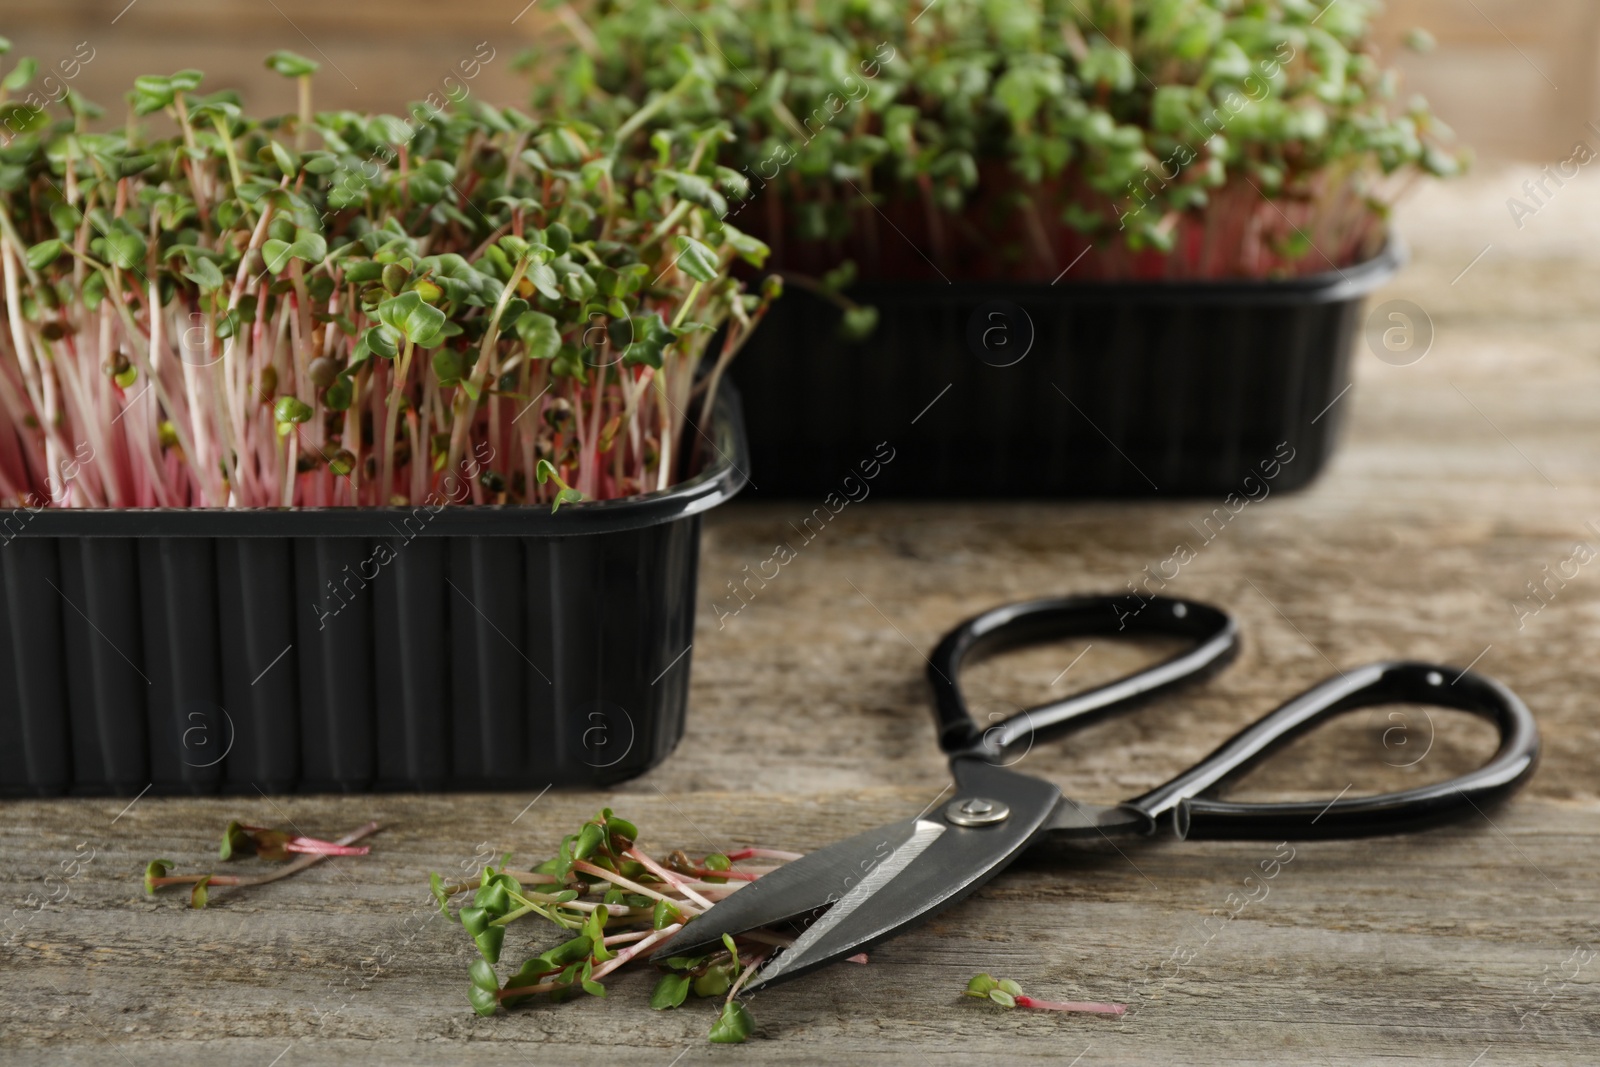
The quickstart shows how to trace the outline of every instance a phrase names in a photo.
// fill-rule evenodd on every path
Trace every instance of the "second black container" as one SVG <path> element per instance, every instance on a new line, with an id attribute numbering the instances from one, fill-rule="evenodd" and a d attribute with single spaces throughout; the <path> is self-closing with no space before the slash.
<path id="1" fill-rule="evenodd" d="M 1219 495 L 1234 491 L 1266 461 L 1280 464 L 1274 489 L 1303 487 L 1318 474 L 1333 451 L 1343 419 L 1351 349 L 1361 331 L 1365 296 L 1397 271 L 1403 253 L 1393 242 L 1378 257 L 1344 270 L 1289 280 L 1022 285 L 1011 283 L 863 283 L 848 295 L 879 310 L 878 330 L 862 343 L 840 341 L 838 307 L 792 284 L 732 367 L 750 422 L 754 487 L 760 496 L 821 497 L 840 490 L 842 479 L 892 454 L 871 486 L 876 495 L 908 497 L 1041 497 Z"/>

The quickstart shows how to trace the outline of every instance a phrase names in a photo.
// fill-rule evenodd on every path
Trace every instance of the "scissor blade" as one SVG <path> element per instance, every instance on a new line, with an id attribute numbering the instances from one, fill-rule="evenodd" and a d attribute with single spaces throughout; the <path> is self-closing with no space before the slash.
<path id="1" fill-rule="evenodd" d="M 865 876 L 806 931 L 751 983 L 751 987 L 772 983 L 791 971 L 822 965 L 835 957 L 819 955 L 813 949 L 928 850 L 950 828 L 944 823 L 919 818 L 913 821 L 911 836 Z M 847 954 L 856 942 L 850 942 L 843 950 Z"/>
<path id="2" fill-rule="evenodd" d="M 912 834 L 896 855 L 885 858 L 863 881 L 809 928 L 794 945 L 780 953 L 745 987 L 746 991 L 788 980 L 883 941 L 965 898 L 1006 866 L 1034 840 L 1055 813 L 1061 796 L 1051 784 L 982 763 L 956 766 L 959 791 L 965 796 L 980 796 L 1005 803 L 1011 816 L 998 824 L 979 826 L 946 825 L 938 815 L 911 821 Z"/>
<path id="3" fill-rule="evenodd" d="M 867 831 L 808 854 L 765 875 L 714 906 L 651 955 L 652 960 L 689 955 L 718 944 L 723 934 L 735 934 L 801 917 L 840 900 L 887 857 L 893 854 L 913 836 L 916 820 L 906 820 Z"/>

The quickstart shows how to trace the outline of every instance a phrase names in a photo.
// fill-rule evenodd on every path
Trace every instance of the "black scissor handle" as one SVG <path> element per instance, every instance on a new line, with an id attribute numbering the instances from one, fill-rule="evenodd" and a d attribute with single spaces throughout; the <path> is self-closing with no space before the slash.
<path id="1" fill-rule="evenodd" d="M 1122 595 L 1050 598 L 998 607 L 963 622 L 943 638 L 929 659 L 928 678 L 933 690 L 941 749 L 949 755 L 995 759 L 1020 740 L 1076 729 L 1106 715 L 1120 713 L 1183 684 L 1203 679 L 1226 665 L 1238 651 L 1238 623 L 1224 611 L 1203 603 L 1169 598 Z M 982 727 L 973 719 L 957 680 L 964 660 L 1031 644 L 1088 635 L 1181 637 L 1196 641 L 1196 646 L 1163 662 L 1107 684 L 1019 712 L 998 724 Z"/>
<path id="2" fill-rule="evenodd" d="M 1319 684 L 1237 734 L 1190 770 L 1125 805 L 1147 813 L 1158 826 L 1169 813 L 1178 836 L 1193 838 L 1265 838 L 1348 837 L 1409 831 L 1472 815 L 1513 793 L 1533 773 L 1541 746 L 1536 724 L 1525 704 L 1503 684 L 1485 676 L 1426 663 L 1393 662 L 1361 667 Z M 1392 793 L 1328 801 L 1296 802 L 1228 802 L 1203 795 L 1267 758 L 1275 749 L 1332 717 L 1351 710 L 1388 703 L 1412 703 L 1467 711 L 1495 723 L 1499 733 L 1499 748 L 1485 765 L 1451 780 Z"/>

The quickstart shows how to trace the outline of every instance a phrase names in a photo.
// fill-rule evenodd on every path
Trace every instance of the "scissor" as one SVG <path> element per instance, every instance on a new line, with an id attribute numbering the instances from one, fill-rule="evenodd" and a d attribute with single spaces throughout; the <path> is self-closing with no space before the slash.
<path id="1" fill-rule="evenodd" d="M 1294 698 L 1232 737 L 1199 763 L 1147 793 L 1117 805 L 1093 805 L 1066 798 L 1054 784 L 1003 766 L 1020 745 L 1118 714 L 1226 667 L 1239 650 L 1238 625 L 1225 611 L 1193 600 L 1147 597 L 1135 614 L 1124 595 L 1052 598 L 999 607 L 965 621 L 943 639 L 927 663 L 942 747 L 955 780 L 955 796 L 941 810 L 870 830 L 806 855 L 761 877 L 693 921 L 654 954 L 653 959 L 693 954 L 732 934 L 803 920 L 825 908 L 792 944 L 770 957 L 745 990 L 789 980 L 882 942 L 965 898 L 1044 837 L 1074 839 L 1174 833 L 1178 838 L 1293 839 L 1360 836 L 1410 831 L 1471 815 L 1509 796 L 1532 774 L 1541 748 L 1535 720 L 1521 700 L 1503 684 L 1480 674 L 1421 662 L 1383 662 L 1344 671 Z M 1451 780 L 1391 793 L 1328 801 L 1234 802 L 1215 798 L 1217 790 L 1293 738 L 1341 712 L 1395 702 L 1468 711 L 1497 725 L 1499 748 L 1484 766 Z M 985 728 L 972 717 L 958 681 L 964 662 L 1009 649 L 1070 637 L 1104 635 L 1187 638 L 1193 646 L 1163 662 L 1075 695 L 1029 708 Z"/>

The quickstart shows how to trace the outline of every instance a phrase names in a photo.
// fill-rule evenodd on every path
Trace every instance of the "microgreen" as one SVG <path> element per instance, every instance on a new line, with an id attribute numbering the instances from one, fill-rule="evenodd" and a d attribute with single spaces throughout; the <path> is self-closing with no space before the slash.
<path id="1" fill-rule="evenodd" d="M 790 861 L 799 855 L 765 848 L 693 858 L 679 850 L 660 862 L 637 848 L 638 829 L 606 808 L 561 841 L 555 855 L 524 871 L 486 866 L 475 883 L 448 884 L 437 874 L 430 876 L 430 892 L 448 917 L 452 897 L 469 892 L 472 898 L 454 915 L 480 952 L 469 968 L 468 1000 L 478 1014 L 486 1016 L 539 996 L 558 1001 L 580 994 L 603 997 L 609 992 L 601 979 L 644 956 L 720 900 L 774 867 L 739 868 L 745 860 Z M 743 1042 L 755 1025 L 737 993 L 776 945 L 789 944 L 789 938 L 769 931 L 755 931 L 738 939 L 723 936 L 721 949 L 667 959 L 649 1002 L 654 1010 L 678 1008 L 692 995 L 725 1001 L 708 1037 L 715 1043 Z M 502 984 L 496 971 L 510 924 L 535 915 L 560 929 L 562 941 L 525 961 Z M 705 874 L 722 871 L 715 882 Z"/>
<path id="2" fill-rule="evenodd" d="M 1111 1003 L 1049 1001 L 1027 996 L 1018 983 L 1009 979 L 997 979 L 986 973 L 980 973 L 969 980 L 963 995 L 985 1000 L 1007 1009 L 1020 1008 L 1051 1011 L 1122 1015 L 1126 1010 L 1126 1005 Z"/>
<path id="3" fill-rule="evenodd" d="M 665 6 L 650 0 L 569 1 L 560 15 L 572 38 L 533 54 L 534 100 L 542 109 L 614 126 L 646 99 L 661 104 L 652 144 L 674 144 L 717 122 L 732 131 L 728 167 L 715 173 L 732 219 L 772 243 L 778 267 L 819 276 L 848 256 L 862 263 L 864 276 L 1057 278 L 1083 247 L 1096 249 L 1071 277 L 1255 275 L 1327 271 L 1373 252 L 1391 205 L 1413 177 L 1456 174 L 1465 160 L 1447 147 L 1453 136 L 1420 99 L 1399 100 L 1397 75 L 1378 62 L 1368 0 L 955 0 L 906 6 L 849 0 L 688 0 Z M 687 92 L 671 89 L 696 66 L 711 79 Z"/>
<path id="4" fill-rule="evenodd" d="M 297 115 L 255 118 L 232 91 L 202 93 L 200 71 L 139 77 L 128 97 L 129 119 L 108 133 L 89 128 L 93 111 L 74 96 L 0 132 L 1 377 L 14 383 L 4 413 L 18 447 L 0 451 L 0 501 L 91 507 L 514 504 L 560 505 L 658 491 L 695 472 L 688 424 L 704 425 L 715 403 L 718 378 L 780 288 L 750 291 L 730 273 L 735 261 L 759 268 L 767 247 L 718 216 L 723 125 L 642 144 L 674 99 L 702 88 L 708 73 L 688 62 L 668 90 L 604 127 L 486 106 L 411 109 L 403 116 L 312 110 L 313 60 L 278 51 L 266 65 L 300 87 Z M 145 132 L 144 115 L 176 127 L 166 139 Z"/>
<path id="5" fill-rule="evenodd" d="M 170 874 L 177 865 L 171 860 L 159 859 L 150 861 L 145 868 L 143 886 L 147 895 L 154 896 L 158 889 L 185 885 L 191 888 L 190 907 L 200 909 L 207 905 L 211 888 L 259 886 L 296 874 L 331 856 L 354 856 L 367 854 L 370 848 L 353 844 L 381 829 L 378 823 L 370 822 L 332 842 L 303 836 L 295 832 L 248 826 L 230 820 L 223 833 L 218 857 L 224 861 L 238 859 L 246 852 L 253 852 L 262 860 L 284 863 L 278 869 L 260 876 L 221 875 L 213 873 L 182 875 Z M 298 854 L 292 861 L 290 854 Z"/>

